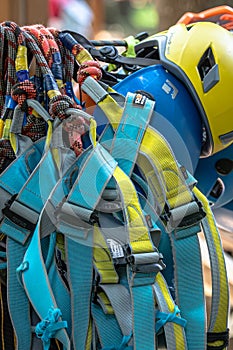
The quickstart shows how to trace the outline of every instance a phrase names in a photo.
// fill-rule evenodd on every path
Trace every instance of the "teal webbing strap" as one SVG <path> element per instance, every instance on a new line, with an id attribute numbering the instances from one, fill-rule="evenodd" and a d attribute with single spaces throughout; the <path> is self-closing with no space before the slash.
<path id="1" fill-rule="evenodd" d="M 34 143 L 31 147 L 27 149 L 27 151 L 17 158 L 1 173 L 0 178 L 0 209 L 2 210 L 5 206 L 7 201 L 11 199 L 11 197 L 17 194 L 21 189 L 27 180 L 28 178 L 39 162 L 42 156 L 45 140 L 41 139 Z M 2 218 L 2 211 L 0 211 L 0 218 Z"/>
<path id="2" fill-rule="evenodd" d="M 57 338 L 63 345 L 65 350 L 70 349 L 70 343 L 69 338 L 65 329 L 67 326 L 67 322 L 62 321 L 60 312 L 57 318 L 53 319 L 48 316 L 55 310 L 59 310 L 55 300 L 49 280 L 45 277 L 47 273 L 40 245 L 40 220 L 39 220 L 32 238 L 21 264 L 17 270 L 21 276 L 23 284 L 29 299 L 34 309 L 44 324 L 44 326 L 38 332 L 37 336 L 41 338 L 45 347 L 47 343 L 50 343 L 50 338 L 53 337 Z M 51 326 L 51 330 L 47 331 L 47 327 L 49 329 Z M 41 212 L 40 219 L 43 215 Z"/>
<path id="3" fill-rule="evenodd" d="M 144 135 L 144 133 L 148 125 L 154 109 L 155 102 L 149 99 L 144 95 L 140 93 L 133 94 L 128 92 L 126 99 L 122 117 L 119 125 L 116 131 L 112 141 L 110 152 L 113 158 L 117 160 L 120 167 L 126 174 L 130 176 L 134 167 L 138 153 L 139 148 Z"/>
<path id="4" fill-rule="evenodd" d="M 70 192 L 69 197 L 69 204 L 75 203 L 74 204 L 78 203 L 80 210 L 80 217 L 83 217 L 87 222 L 89 219 L 91 214 L 96 207 L 99 200 L 105 188 L 111 177 L 113 172 L 116 167 L 117 163 L 101 145 L 97 144 L 96 146 L 90 154 L 87 160 L 85 165 L 83 165 L 79 175 Z M 85 177 L 83 175 L 85 169 Z M 81 211 L 83 207 L 84 211 Z"/>
<path id="5" fill-rule="evenodd" d="M 105 151 L 101 145 L 97 144 L 95 148 L 88 154 L 74 183 L 65 202 L 60 206 L 59 210 L 57 227 L 59 231 L 65 235 L 65 239 L 67 250 L 67 261 L 70 273 L 69 280 L 71 288 L 71 299 L 73 326 L 73 342 L 77 349 L 85 349 L 85 345 L 87 341 L 87 335 L 90 319 L 90 308 L 92 287 L 93 271 L 93 229 L 91 225 L 87 223 L 99 201 L 104 189 L 110 180 L 115 169 L 116 163 L 109 154 Z M 53 196 L 51 196 L 51 202 L 56 206 Z M 59 190 L 57 187 L 56 191 L 58 194 Z"/>
<path id="6" fill-rule="evenodd" d="M 70 292 L 61 278 L 61 276 L 57 268 L 56 264 L 55 257 L 53 257 L 53 260 L 49 268 L 46 266 L 48 276 L 53 292 L 54 297 L 58 306 L 61 311 L 62 315 L 62 317 L 67 323 L 67 328 L 66 328 L 69 338 L 71 337 L 72 326 L 71 313 L 70 311 L 71 309 Z"/>
<path id="7" fill-rule="evenodd" d="M 136 161 L 139 148 L 154 108 L 155 102 L 140 94 L 132 94 L 128 93 L 127 96 L 123 114 L 121 121 L 116 131 L 111 147 L 111 154 L 118 162 L 120 167 L 127 175 L 131 174 Z M 144 271 L 139 273 L 133 272 L 128 265 L 128 281 L 132 300 L 133 322 L 134 346 L 135 349 L 155 349 L 155 308 L 153 286 L 156 273 L 155 271 L 151 272 Z M 147 335 L 145 338 L 145 332 Z"/>
<path id="8" fill-rule="evenodd" d="M 204 288 L 202 268 L 200 248 L 199 241 L 197 235 L 200 230 L 199 224 L 186 229 L 173 231 L 170 236 L 172 241 L 175 274 L 176 278 L 175 282 L 177 294 L 176 295 L 177 304 L 181 312 L 182 317 L 187 321 L 186 330 L 186 337 L 189 350 L 200 349 L 206 349 L 206 317 Z M 192 302 L 190 302 L 190 294 L 193 295 Z"/>
<path id="9" fill-rule="evenodd" d="M 144 349 L 153 350 L 156 348 L 155 339 L 155 305 L 154 298 L 153 285 L 155 278 L 155 272 L 133 272 L 128 266 L 128 280 L 132 299 L 133 321 L 134 347 L 135 350 Z"/>
<path id="10" fill-rule="evenodd" d="M 32 232 L 38 220 L 39 215 L 48 196 L 58 180 L 58 174 L 50 150 L 43 157 L 30 176 L 27 180 L 23 187 L 19 192 L 17 196 L 10 205 L 1 224 L 0 229 L 2 233 L 23 244 L 24 244 Z"/>
<path id="11" fill-rule="evenodd" d="M 92 263 L 93 259 L 93 237 L 90 233 L 83 244 L 67 237 L 66 238 L 67 264 L 69 275 L 69 281 L 71 296 L 71 312 L 72 316 L 73 342 L 74 349 L 81 349 L 86 350 L 89 322 L 90 324 L 90 306 L 92 289 L 93 267 Z"/>
<path id="12" fill-rule="evenodd" d="M 27 178 L 25 184 L 16 197 L 10 204 L 7 211 L 4 212 L 5 216 L 1 224 L 1 231 L 8 236 L 8 239 L 11 238 L 17 242 L 24 244 L 31 235 L 38 220 L 41 211 L 52 189 L 58 180 L 59 176 L 58 170 L 53 158 L 50 148 L 33 171 L 29 178 Z M 16 335 L 20 335 L 23 325 L 16 317 L 14 323 Z M 20 315 L 21 300 L 19 301 L 17 306 Z M 26 246 L 24 247 L 19 247 L 20 250 L 25 252 Z M 19 271 L 24 268 L 24 264 L 20 264 Z M 9 250 L 9 259 L 13 259 L 11 252 Z M 47 313 L 51 304 L 47 304 Z M 14 295 L 15 291 L 14 289 L 10 295 Z M 36 301 L 33 305 L 33 307 L 37 305 Z M 33 256 L 30 257 L 34 263 Z M 18 323 L 16 325 L 17 319 Z M 29 332 L 28 339 L 30 334 Z"/>
<path id="13" fill-rule="evenodd" d="M 7 268 L 8 280 L 7 285 L 8 301 L 8 305 L 11 317 L 12 324 L 16 332 L 15 332 L 17 343 L 17 349 L 20 350 L 30 349 L 31 347 L 32 334 L 31 330 L 30 307 L 27 296 L 23 287 L 19 282 L 19 281 L 16 277 L 16 270 L 21 262 L 23 258 L 25 251 L 25 247 L 13 240 L 9 239 L 7 241 L 7 252 L 8 256 L 7 261 Z M 20 331 L 18 333 L 19 326 L 21 324 Z"/>
<path id="14" fill-rule="evenodd" d="M 98 336 L 102 349 L 119 349 L 119 344 L 121 344 L 122 340 L 122 334 L 118 323 L 115 317 L 115 315 L 107 314 L 104 313 L 101 306 L 95 303 L 91 303 L 91 310 L 94 323 Z M 123 347 L 124 350 L 127 347 Z"/>
<path id="15" fill-rule="evenodd" d="M 121 284 L 99 284 L 99 287 L 104 291 L 108 298 L 110 302 L 119 325 L 122 332 L 123 336 L 129 336 L 132 332 L 132 318 L 131 299 L 130 294 L 127 288 Z"/>
<path id="16" fill-rule="evenodd" d="M 170 349 L 179 350 L 180 340 L 183 344 L 183 339 L 186 339 L 185 332 L 186 322 L 183 318 L 177 317 L 174 313 L 174 319 L 170 318 L 168 322 L 161 322 L 161 320 L 156 320 L 156 331 L 159 331 L 163 327 L 164 329 L 166 341 L 167 348 Z M 158 309 L 162 314 L 167 316 L 171 316 L 171 302 L 175 311 L 178 309 L 175 304 L 171 296 L 165 279 L 161 273 L 160 277 L 163 282 L 163 287 L 161 287 L 160 283 L 156 280 L 153 286 L 155 293 Z M 182 339 L 177 339 L 175 334 L 174 325 L 173 321 L 179 324 L 183 327 L 182 332 Z M 187 348 L 187 344 L 185 342 L 184 346 L 185 350 Z M 166 292 L 166 296 L 169 295 L 169 298 L 165 299 L 165 294 Z M 164 292 L 163 288 L 165 288 L 165 292 Z M 159 327 L 157 326 L 160 322 Z M 155 313 L 158 315 L 158 312 Z"/>
<path id="17" fill-rule="evenodd" d="M 16 269 L 21 262 L 27 246 L 26 243 L 24 246 L 16 241 L 8 238 L 7 243 L 7 271 L 8 277 L 7 281 L 8 303 L 12 321 L 14 328 L 16 331 L 17 344 L 18 350 L 23 350 L 31 347 L 31 331 L 30 310 L 28 300 L 22 285 L 21 285 L 16 277 Z M 3 209 L 6 203 L 5 202 L 18 193 L 38 163 L 41 158 L 44 147 L 44 139 L 41 139 L 30 147 L 19 157 L 13 162 L 9 166 L 0 176 L 1 196 L 0 195 L 1 208 Z M 8 219 L 3 218 L 2 223 L 6 224 Z M 22 324 L 22 318 L 24 321 Z M 23 243 L 25 243 L 23 238 Z"/>

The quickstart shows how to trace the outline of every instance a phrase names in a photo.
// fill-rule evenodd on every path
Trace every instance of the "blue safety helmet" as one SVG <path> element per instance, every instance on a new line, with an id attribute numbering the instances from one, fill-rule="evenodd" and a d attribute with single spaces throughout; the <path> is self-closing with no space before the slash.
<path id="1" fill-rule="evenodd" d="M 233 145 L 231 145 L 219 152 L 209 157 L 200 159 L 199 161 L 194 175 L 198 182 L 198 186 L 204 195 L 205 194 L 215 209 L 224 206 L 233 200 Z"/>
<path id="2" fill-rule="evenodd" d="M 200 116 L 195 104 L 191 96 L 181 81 L 171 74 L 161 64 L 156 65 L 143 68 L 125 78 L 113 88 L 118 92 L 126 96 L 127 92 L 143 91 L 150 94 L 156 100 L 155 108 L 155 112 L 151 120 L 150 124 L 162 134 L 169 143 L 179 163 L 185 166 L 192 174 L 197 165 L 201 150 L 203 137 L 202 132 L 202 124 Z"/>

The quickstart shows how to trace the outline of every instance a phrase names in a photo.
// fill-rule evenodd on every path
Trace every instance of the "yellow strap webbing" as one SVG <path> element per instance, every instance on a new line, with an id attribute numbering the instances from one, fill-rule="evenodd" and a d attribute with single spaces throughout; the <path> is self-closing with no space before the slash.
<path id="1" fill-rule="evenodd" d="M 166 303 L 166 305 L 168 309 L 171 314 L 173 313 L 175 308 L 175 304 L 168 289 L 167 283 L 166 282 L 162 274 L 158 273 L 156 277 L 155 283 L 157 283 L 162 293 L 163 297 L 163 303 Z M 176 346 L 175 349 L 180 350 L 186 350 L 187 348 L 186 340 L 184 330 L 184 328 L 180 325 L 176 323 L 173 323 L 173 330 L 175 337 L 175 342 Z M 165 331 L 166 333 L 166 328 Z"/>
<path id="2" fill-rule="evenodd" d="M 221 238 L 211 209 L 208 201 L 206 197 L 195 187 L 193 191 L 196 196 L 201 202 L 203 206 L 206 213 L 206 217 L 205 219 L 207 222 L 214 246 L 215 251 L 217 255 L 217 260 L 219 284 L 219 292 L 216 296 L 217 300 L 213 300 L 213 295 L 212 298 L 212 303 L 210 320 L 211 320 L 208 331 L 210 332 L 217 333 L 225 332 L 227 328 L 228 313 L 229 301 L 229 289 L 226 269 L 223 251 L 221 242 Z M 221 346 L 223 342 L 220 341 L 209 344 L 209 345 L 214 346 Z M 205 235 L 205 227 L 203 224 L 203 230 Z M 213 312 L 214 307 L 216 312 Z M 217 306 L 217 313 L 216 311 Z"/>

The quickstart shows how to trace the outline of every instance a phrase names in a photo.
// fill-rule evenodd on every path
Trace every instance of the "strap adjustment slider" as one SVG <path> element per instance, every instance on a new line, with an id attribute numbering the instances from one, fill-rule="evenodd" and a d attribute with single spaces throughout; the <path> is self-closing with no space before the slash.
<path id="1" fill-rule="evenodd" d="M 133 273 L 157 273 L 163 270 L 166 266 L 163 261 L 163 255 L 157 251 L 152 252 L 136 254 L 130 254 L 126 257 L 126 261 L 127 261 L 131 268 Z"/>
<path id="2" fill-rule="evenodd" d="M 20 214 L 14 210 L 13 205 L 15 202 L 17 195 L 18 194 L 14 194 L 6 203 L 5 206 L 2 210 L 2 212 L 6 218 L 7 218 L 15 224 L 20 227 L 31 232 L 33 232 L 34 231 L 36 226 L 36 222 L 32 222 L 28 220 L 24 215 L 24 217 Z"/>
<path id="3" fill-rule="evenodd" d="M 206 214 L 203 209 L 201 202 L 200 202 L 195 197 L 193 201 L 181 206 L 173 208 L 174 209 L 169 209 L 168 205 L 166 204 L 164 208 L 164 212 L 160 217 L 162 220 L 168 232 L 170 232 L 174 230 L 175 229 L 183 229 L 194 225 L 200 223 L 200 222 L 206 215 Z"/>

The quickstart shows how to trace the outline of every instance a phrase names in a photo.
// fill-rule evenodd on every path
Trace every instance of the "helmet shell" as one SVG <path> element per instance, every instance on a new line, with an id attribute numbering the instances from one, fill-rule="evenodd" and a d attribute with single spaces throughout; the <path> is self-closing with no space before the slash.
<path id="1" fill-rule="evenodd" d="M 208 156 L 221 150 L 230 145 L 233 141 L 233 99 L 231 95 L 233 78 L 233 34 L 217 24 L 209 22 L 197 22 L 186 27 L 182 22 L 171 27 L 167 31 L 155 35 L 148 40 L 158 47 L 159 57 L 164 67 L 183 82 L 190 92 L 196 104 L 202 118 L 206 132 L 206 138 L 202 152 L 202 156 Z"/>
<path id="2" fill-rule="evenodd" d="M 202 125 L 200 115 L 192 98 L 182 82 L 177 79 L 174 75 L 169 72 L 161 65 L 156 65 L 141 69 L 122 80 L 122 81 L 113 87 L 116 91 L 126 96 L 127 92 L 134 92 L 140 90 L 147 92 L 155 99 L 155 111 L 151 119 L 150 124 L 162 134 L 169 143 L 178 161 L 188 169 L 192 173 L 196 167 L 200 154 L 202 144 Z"/>
<path id="3" fill-rule="evenodd" d="M 216 208 L 221 207 L 233 200 L 233 144 L 228 147 L 217 153 L 212 155 L 209 157 L 200 159 L 196 168 L 194 175 L 198 182 L 197 185 L 201 192 L 207 196 L 208 200 L 212 203 L 212 207 L 216 209 Z"/>

